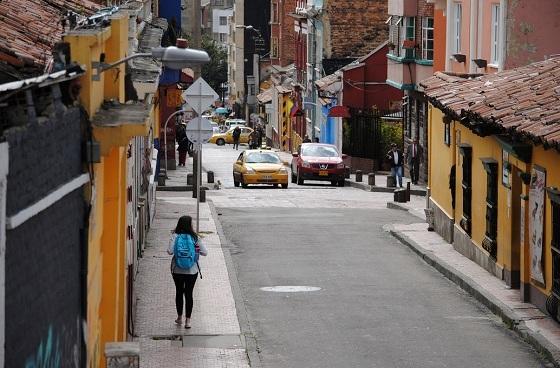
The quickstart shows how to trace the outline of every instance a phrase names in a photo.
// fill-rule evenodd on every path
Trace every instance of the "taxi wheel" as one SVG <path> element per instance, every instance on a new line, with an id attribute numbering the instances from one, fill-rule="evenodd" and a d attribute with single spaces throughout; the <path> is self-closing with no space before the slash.
<path id="1" fill-rule="evenodd" d="M 225 145 L 225 140 L 221 138 L 217 140 L 216 143 L 218 146 L 222 146 Z"/>
<path id="2" fill-rule="evenodd" d="M 281 185 L 283 189 L 287 189 L 288 187 L 288 183 L 284 184 L 281 184 Z"/>
<path id="3" fill-rule="evenodd" d="M 234 184 L 234 187 L 239 187 L 240 183 L 239 182 L 235 180 L 235 176 L 233 180 Z"/>
<path id="4" fill-rule="evenodd" d="M 247 188 L 248 186 L 249 185 L 245 183 L 243 179 L 243 177 L 241 177 L 241 184 L 242 188 Z"/>
<path id="5" fill-rule="evenodd" d="M 299 185 L 303 185 L 304 183 L 304 179 L 300 176 L 299 171 L 298 169 L 297 180 L 297 184 Z"/>

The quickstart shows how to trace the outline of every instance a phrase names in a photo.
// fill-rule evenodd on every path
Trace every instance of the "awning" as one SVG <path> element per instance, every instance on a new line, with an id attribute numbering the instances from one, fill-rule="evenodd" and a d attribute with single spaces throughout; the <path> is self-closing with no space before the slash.
<path id="1" fill-rule="evenodd" d="M 340 105 L 336 106 L 334 106 L 329 110 L 328 117 L 337 117 L 348 118 L 351 116 L 348 107 Z"/>

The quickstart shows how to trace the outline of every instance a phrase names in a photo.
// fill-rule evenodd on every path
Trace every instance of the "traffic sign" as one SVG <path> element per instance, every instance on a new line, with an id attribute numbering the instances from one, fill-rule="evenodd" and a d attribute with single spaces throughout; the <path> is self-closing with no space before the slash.
<path id="1" fill-rule="evenodd" d="M 186 129 L 186 133 L 189 140 L 194 143 L 205 143 L 213 136 L 213 131 L 211 123 L 208 119 L 200 117 L 196 117 L 188 122 Z M 199 128 L 200 130 L 200 136 L 199 134 Z M 199 137 L 201 138 L 199 142 Z"/>
<path id="2" fill-rule="evenodd" d="M 183 92 L 182 96 L 193 110 L 199 114 L 201 114 L 217 100 L 219 99 L 219 95 L 213 90 L 203 78 L 198 78 L 188 89 Z"/>

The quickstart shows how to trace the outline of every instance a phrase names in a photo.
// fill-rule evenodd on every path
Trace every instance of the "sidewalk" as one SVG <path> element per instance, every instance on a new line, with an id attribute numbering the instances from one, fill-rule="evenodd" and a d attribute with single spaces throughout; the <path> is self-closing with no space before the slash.
<path id="1" fill-rule="evenodd" d="M 375 185 L 368 185 L 368 177 L 367 173 L 363 173 L 362 178 L 362 182 L 356 182 L 355 174 L 351 174 L 350 178 L 346 179 L 346 184 L 353 187 L 367 191 L 374 192 L 394 192 L 395 189 L 400 189 L 397 187 L 387 187 L 387 174 L 375 174 Z M 422 196 L 426 196 L 426 187 L 422 185 L 415 185 L 411 183 L 411 195 Z M 408 182 L 410 182 L 409 178 L 403 177 L 403 187 L 406 188 Z"/>
<path id="2" fill-rule="evenodd" d="M 560 325 L 542 312 L 535 305 L 520 302 L 519 290 L 509 289 L 505 283 L 453 249 L 454 248 L 435 232 L 427 232 L 427 223 L 415 223 L 410 225 L 398 224 L 387 226 L 386 230 L 419 255 L 426 262 L 470 294 L 487 307 L 495 314 L 502 319 L 505 324 L 530 344 L 540 353 L 544 354 L 556 367 L 560 367 Z M 414 211 L 414 204 L 397 204 L 404 208 Z"/>
<path id="3" fill-rule="evenodd" d="M 158 192 L 156 216 L 149 232 L 145 251 L 139 263 L 139 270 L 135 284 L 137 303 L 134 331 L 136 336 L 134 340 L 139 342 L 141 347 L 141 367 L 175 368 L 179 366 L 185 366 L 197 368 L 238 367 L 249 368 L 245 343 L 237 316 L 234 298 L 224 255 L 215 223 L 208 203 L 200 203 L 200 232 L 209 251 L 208 257 L 202 257 L 200 262 L 203 278 L 197 280 L 194 296 L 194 306 L 192 318 L 192 329 L 174 325 L 176 314 L 174 301 L 175 291 L 170 272 L 171 257 L 166 252 L 170 232 L 174 227 L 179 216 L 183 214 L 196 215 L 196 199 L 191 198 L 191 192 Z"/>

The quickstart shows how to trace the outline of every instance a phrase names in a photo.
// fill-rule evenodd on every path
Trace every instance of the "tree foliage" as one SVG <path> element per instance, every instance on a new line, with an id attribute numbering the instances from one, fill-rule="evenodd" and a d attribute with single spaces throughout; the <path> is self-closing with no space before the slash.
<path id="1" fill-rule="evenodd" d="M 202 77 L 217 93 L 221 93 L 221 84 L 227 82 L 227 50 L 210 37 L 208 36 L 203 36 L 201 46 L 207 52 L 210 58 L 210 62 L 202 67 Z"/>

